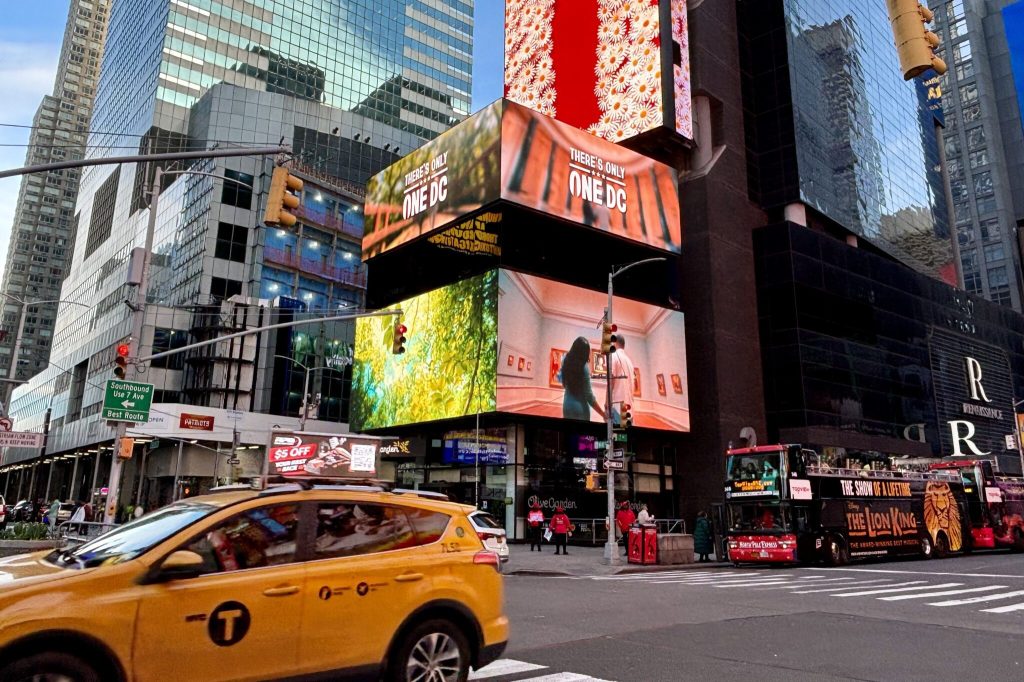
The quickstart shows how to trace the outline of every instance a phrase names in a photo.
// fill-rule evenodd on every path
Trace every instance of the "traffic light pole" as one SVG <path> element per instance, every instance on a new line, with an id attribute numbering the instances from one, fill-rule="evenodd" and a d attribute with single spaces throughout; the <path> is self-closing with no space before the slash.
<path id="1" fill-rule="evenodd" d="M 604 554 L 604 564 L 613 565 L 620 563 L 615 540 L 615 470 L 611 467 L 614 457 L 614 429 L 612 377 L 612 360 L 616 349 L 612 344 L 606 354 L 606 404 L 605 413 L 607 442 L 605 460 L 607 495 L 608 534 Z M 634 262 L 616 269 L 612 267 L 608 277 L 608 297 L 605 324 L 613 324 L 613 298 L 614 278 L 633 267 L 650 263 L 667 261 L 663 256 Z M 627 381 L 632 382 L 632 377 L 623 377 Z"/>

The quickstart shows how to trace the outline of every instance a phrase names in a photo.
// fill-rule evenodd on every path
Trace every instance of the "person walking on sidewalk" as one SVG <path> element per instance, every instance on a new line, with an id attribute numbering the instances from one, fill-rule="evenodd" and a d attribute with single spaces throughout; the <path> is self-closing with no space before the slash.
<path id="1" fill-rule="evenodd" d="M 564 512 L 564 507 L 558 506 L 554 515 L 553 515 L 549 526 L 552 531 L 554 544 L 556 549 L 555 554 L 563 553 L 567 556 L 567 538 L 571 528 L 571 522 Z"/>
<path id="2" fill-rule="evenodd" d="M 545 520 L 544 515 L 539 503 L 534 501 L 529 512 L 527 517 L 528 529 L 528 534 L 530 541 L 530 551 L 533 552 L 535 545 L 538 552 L 542 551 L 541 545 L 542 539 L 543 525 Z"/>
<path id="3" fill-rule="evenodd" d="M 628 554 L 628 541 L 629 529 L 636 520 L 636 516 L 630 507 L 628 501 L 622 501 L 616 515 L 615 521 L 622 543 Z"/>
<path id="4" fill-rule="evenodd" d="M 702 510 L 698 515 L 694 531 L 694 551 L 699 557 L 699 562 L 710 562 L 709 555 L 714 551 L 713 532 L 712 526 L 706 512 Z"/>

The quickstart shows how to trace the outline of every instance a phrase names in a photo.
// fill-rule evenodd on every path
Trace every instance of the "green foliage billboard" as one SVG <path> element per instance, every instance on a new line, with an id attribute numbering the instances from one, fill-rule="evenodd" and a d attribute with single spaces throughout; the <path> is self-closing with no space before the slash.
<path id="1" fill-rule="evenodd" d="M 401 321 L 408 328 L 405 354 L 392 354 L 395 317 L 366 318 L 357 320 L 350 425 L 356 431 L 377 429 L 412 423 L 452 418 L 495 411 L 496 386 L 498 274 L 495 270 L 444 287 L 396 304 L 403 312 Z"/>

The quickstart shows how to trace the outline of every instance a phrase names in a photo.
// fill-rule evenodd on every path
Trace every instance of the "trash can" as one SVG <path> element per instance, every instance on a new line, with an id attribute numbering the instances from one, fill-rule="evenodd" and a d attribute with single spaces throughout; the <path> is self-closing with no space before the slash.
<path id="1" fill-rule="evenodd" d="M 628 538 L 628 563 L 646 565 L 658 564 L 658 543 L 656 526 L 643 526 L 635 525 L 630 527 Z"/>

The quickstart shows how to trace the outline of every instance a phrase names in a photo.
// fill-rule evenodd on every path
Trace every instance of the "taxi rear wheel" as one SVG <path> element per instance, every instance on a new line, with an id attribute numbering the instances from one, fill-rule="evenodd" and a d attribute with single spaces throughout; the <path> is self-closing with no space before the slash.
<path id="1" fill-rule="evenodd" d="M 97 671 L 86 661 L 69 654 L 54 652 L 43 652 L 28 656 L 8 664 L 0 670 L 0 682 L 100 682 L 101 678 Z"/>
<path id="2" fill-rule="evenodd" d="M 426 622 L 412 629 L 406 636 L 398 650 L 398 654 L 390 671 L 389 680 L 397 682 L 464 682 L 468 677 L 470 662 L 469 646 L 463 632 L 450 621 L 437 619 Z"/>

